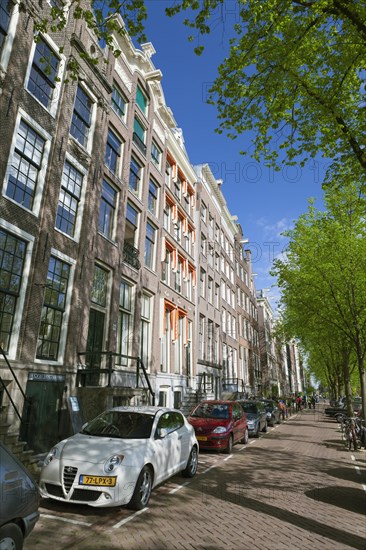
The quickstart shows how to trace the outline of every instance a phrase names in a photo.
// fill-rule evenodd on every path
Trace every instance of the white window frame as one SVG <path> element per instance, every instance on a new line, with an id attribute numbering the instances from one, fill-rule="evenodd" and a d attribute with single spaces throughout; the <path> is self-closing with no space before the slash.
<path id="1" fill-rule="evenodd" d="M 91 154 L 93 145 L 93 139 L 95 130 L 97 110 L 97 99 L 88 86 L 84 82 L 80 81 L 76 84 L 73 107 L 70 121 L 69 134 L 69 138 L 73 140 L 76 144 L 84 150 L 86 150 L 89 155 Z M 91 112 L 91 120 L 89 132 L 86 145 L 81 144 L 71 133 L 71 127 L 72 119 L 75 107 L 75 103 L 77 95 L 77 91 L 79 86 L 89 97 L 92 103 Z"/>
<path id="2" fill-rule="evenodd" d="M 52 138 L 50 134 L 47 132 L 24 111 L 20 108 L 16 119 L 8 161 L 3 186 L 3 197 L 25 210 L 38 217 L 40 210 L 43 191 L 48 163 L 48 159 L 50 151 Z M 45 140 L 44 149 L 41 164 L 38 175 L 36 190 L 34 195 L 32 211 L 26 208 L 16 201 L 6 195 L 9 176 L 11 171 L 12 161 L 15 150 L 16 141 L 20 124 L 22 119 Z"/>
<path id="3" fill-rule="evenodd" d="M 52 117 L 56 117 L 58 106 L 60 101 L 63 77 L 64 75 L 66 63 L 66 59 L 64 55 L 60 53 L 59 48 L 55 42 L 46 34 L 40 34 L 42 39 L 59 59 L 59 66 L 55 81 L 55 85 L 49 108 L 47 107 L 40 102 L 38 98 L 33 95 L 28 89 L 28 86 L 30 75 L 32 68 L 34 55 L 37 44 L 34 40 L 33 42 L 29 58 L 24 84 L 24 88 L 28 94 L 30 94 L 46 111 L 50 113 Z"/>
<path id="4" fill-rule="evenodd" d="M 66 297 L 64 313 L 62 321 L 60 338 L 59 343 L 59 357 L 57 360 L 43 359 L 34 358 L 34 362 L 40 364 L 47 364 L 52 363 L 52 365 L 64 365 L 64 359 L 70 313 L 71 307 L 71 302 L 76 264 L 76 260 L 68 256 L 57 250 L 52 248 L 48 258 L 52 256 L 70 265 L 69 285 Z M 38 337 L 40 325 L 39 324 L 37 335 Z M 42 302 L 42 308 L 43 306 L 43 300 Z M 41 320 L 41 315 L 39 321 Z"/>
<path id="5" fill-rule="evenodd" d="M 6 74 L 7 70 L 11 54 L 13 44 L 16 32 L 16 29 L 19 17 L 20 9 L 20 0 L 15 0 L 10 16 L 9 25 L 6 37 L 4 41 L 2 51 L 0 55 L 0 69 Z"/>
<path id="6" fill-rule="evenodd" d="M 78 209 L 78 214 L 76 219 L 74 236 L 71 236 L 61 230 L 55 226 L 55 231 L 59 232 L 75 242 L 79 242 L 82 223 L 86 192 L 86 180 L 87 170 L 72 156 L 66 151 L 64 162 L 64 165 L 66 161 L 75 167 L 78 171 L 82 173 L 83 178 L 81 192 Z M 60 183 L 60 192 L 61 188 L 62 183 Z"/>
<path id="7" fill-rule="evenodd" d="M 15 360 L 19 337 L 20 337 L 20 330 L 23 314 L 26 292 L 29 280 L 30 282 L 30 272 L 31 262 L 35 237 L 6 221 L 0 218 L 0 227 L 5 230 L 26 241 L 27 247 L 23 268 L 22 278 L 17 305 L 13 320 L 13 326 L 7 355 L 8 359 Z"/>

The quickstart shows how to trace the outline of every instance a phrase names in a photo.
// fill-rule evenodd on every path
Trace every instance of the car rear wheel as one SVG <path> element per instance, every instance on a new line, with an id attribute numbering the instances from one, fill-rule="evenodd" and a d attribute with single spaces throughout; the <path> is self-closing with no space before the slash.
<path id="1" fill-rule="evenodd" d="M 231 433 L 228 440 L 227 448 L 226 446 L 225 451 L 224 449 L 225 454 L 231 454 L 233 446 L 233 436 Z"/>
<path id="2" fill-rule="evenodd" d="M 148 466 L 144 466 L 138 477 L 133 495 L 127 507 L 134 510 L 140 510 L 146 507 L 148 503 L 151 494 L 152 486 L 152 474 L 151 470 Z"/>
<path id="3" fill-rule="evenodd" d="M 1 550 L 22 550 L 23 546 L 23 534 L 20 528 L 16 524 L 12 523 L 4 526 L 0 528 L 0 546 Z"/>
<path id="4" fill-rule="evenodd" d="M 197 471 L 198 461 L 198 454 L 197 447 L 193 447 L 190 454 L 186 467 L 182 472 L 183 477 L 191 478 L 194 477 Z"/>
<path id="5" fill-rule="evenodd" d="M 241 441 L 241 443 L 246 444 L 248 443 L 249 437 L 249 433 L 247 427 L 244 434 L 244 436 Z"/>

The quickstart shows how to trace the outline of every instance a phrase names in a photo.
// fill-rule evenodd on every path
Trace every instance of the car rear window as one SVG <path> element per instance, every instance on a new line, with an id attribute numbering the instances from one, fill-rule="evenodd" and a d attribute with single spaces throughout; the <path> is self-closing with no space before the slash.
<path id="1" fill-rule="evenodd" d="M 257 405 L 254 403 L 241 403 L 242 406 L 245 412 L 250 413 L 256 414 L 258 410 Z"/>
<path id="2" fill-rule="evenodd" d="M 196 408 L 191 415 L 193 417 L 209 418 L 228 419 L 230 418 L 230 409 L 228 404 L 219 404 L 203 403 Z"/>

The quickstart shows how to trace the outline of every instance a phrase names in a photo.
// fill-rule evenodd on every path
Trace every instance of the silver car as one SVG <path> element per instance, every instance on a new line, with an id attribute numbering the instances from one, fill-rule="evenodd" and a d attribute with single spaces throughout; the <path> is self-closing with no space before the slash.
<path id="1" fill-rule="evenodd" d="M 0 550 L 22 550 L 24 538 L 28 536 L 34 527 L 39 517 L 39 512 L 38 510 L 40 498 L 38 488 L 26 469 L 16 457 L 11 453 L 9 449 L 0 442 Z"/>

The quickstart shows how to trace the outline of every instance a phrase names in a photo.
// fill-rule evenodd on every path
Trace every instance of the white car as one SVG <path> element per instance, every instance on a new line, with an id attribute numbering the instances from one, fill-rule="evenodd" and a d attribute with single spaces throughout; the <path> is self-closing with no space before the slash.
<path id="1" fill-rule="evenodd" d="M 137 511 L 147 506 L 152 488 L 180 471 L 186 477 L 192 477 L 196 474 L 198 462 L 198 445 L 193 427 L 189 424 L 181 412 L 177 410 L 157 407 L 117 407 L 106 411 L 85 425 L 80 432 L 60 442 L 50 451 L 45 459 L 40 478 L 40 496 L 65 502 L 85 504 L 97 507 L 105 507 L 125 505 Z"/>

